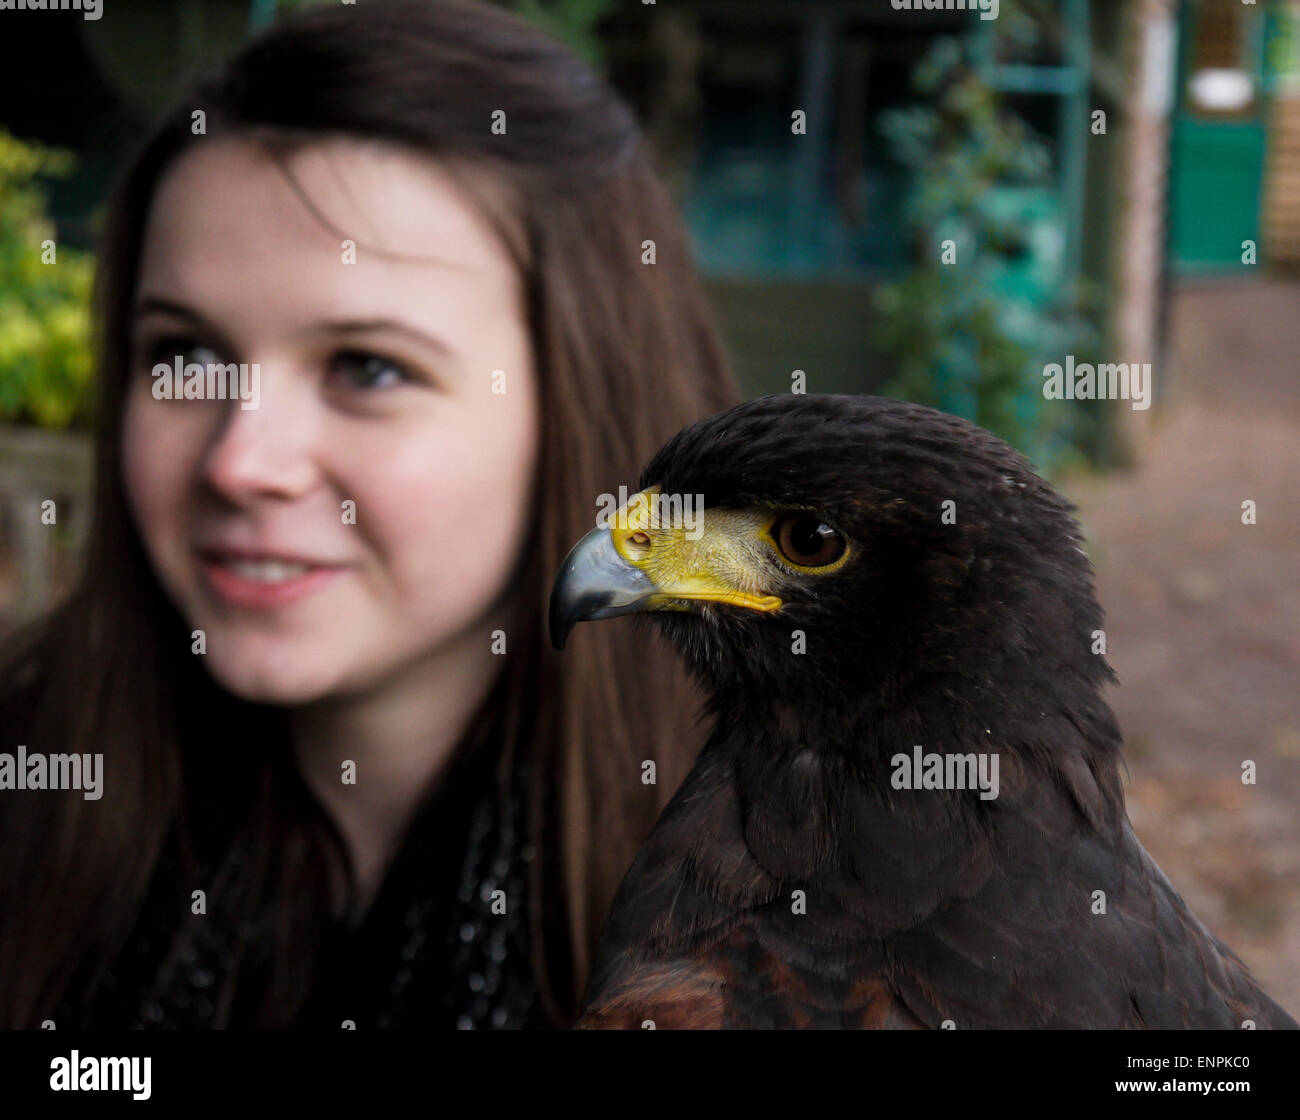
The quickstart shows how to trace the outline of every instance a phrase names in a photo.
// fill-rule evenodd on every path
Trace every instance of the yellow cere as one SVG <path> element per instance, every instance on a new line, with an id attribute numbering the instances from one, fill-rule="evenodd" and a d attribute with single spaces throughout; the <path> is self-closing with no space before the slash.
<path id="1" fill-rule="evenodd" d="M 779 597 L 766 593 L 757 577 L 771 570 L 768 548 L 761 537 L 771 514 L 758 510 L 704 510 L 694 506 L 694 496 L 663 496 L 658 486 L 632 496 L 609 520 L 614 546 L 625 562 L 644 571 L 660 591 L 655 605 L 672 610 L 671 600 L 712 601 L 769 613 L 783 605 Z"/>

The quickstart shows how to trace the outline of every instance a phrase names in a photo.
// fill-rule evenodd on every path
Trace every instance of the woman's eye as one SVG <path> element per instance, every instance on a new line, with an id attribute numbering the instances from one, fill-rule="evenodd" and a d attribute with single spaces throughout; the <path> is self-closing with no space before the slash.
<path id="1" fill-rule="evenodd" d="M 147 346 L 147 356 L 150 370 L 159 365 L 172 367 L 179 361 L 182 367 L 191 364 L 208 365 L 222 361 L 216 350 L 191 337 L 183 336 L 165 336 L 159 338 Z"/>
<path id="2" fill-rule="evenodd" d="M 396 363 L 377 355 L 359 352 L 345 351 L 334 356 L 330 363 L 329 374 L 331 380 L 341 383 L 344 387 L 360 389 L 381 389 L 412 381 L 404 368 Z"/>

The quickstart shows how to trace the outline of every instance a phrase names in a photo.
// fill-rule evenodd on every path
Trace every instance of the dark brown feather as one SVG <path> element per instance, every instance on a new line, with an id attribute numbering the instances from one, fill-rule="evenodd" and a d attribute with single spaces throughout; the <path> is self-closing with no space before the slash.
<path id="1" fill-rule="evenodd" d="M 1242 963 L 1201 925 L 1138 842 L 1127 820 L 1120 777 L 1121 737 L 1101 690 L 1114 674 L 1090 646 L 1102 619 L 1072 508 L 1011 449 L 973 424 L 918 406 L 871 397 L 764 397 L 703 421 L 675 437 L 647 468 L 641 485 L 704 495 L 707 507 L 763 505 L 814 510 L 850 541 L 850 561 L 827 577 L 789 573 L 775 589 L 784 606 L 770 615 L 715 607 L 654 615 L 708 691 L 714 732 L 628 873 L 613 903 L 589 980 L 585 1027 L 721 1027 L 1190 1028 L 1295 1027 L 1295 1020 L 1262 992 Z M 974 791 L 893 788 L 890 759 L 919 745 L 936 753 L 997 755 L 1001 788 L 991 800 Z M 806 634 L 806 656 L 790 656 L 793 628 Z M 954 523 L 938 516 L 946 499 L 958 510 Z"/>

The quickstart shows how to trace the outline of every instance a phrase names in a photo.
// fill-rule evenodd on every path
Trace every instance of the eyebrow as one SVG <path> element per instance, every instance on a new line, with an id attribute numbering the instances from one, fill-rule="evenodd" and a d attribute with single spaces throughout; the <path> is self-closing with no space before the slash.
<path id="1" fill-rule="evenodd" d="M 389 331 L 409 337 L 449 357 L 457 356 L 455 349 L 438 336 L 407 323 L 392 319 L 382 318 L 325 321 L 315 325 L 313 330 L 322 333 L 328 332 L 347 335 Z M 162 313 L 188 319 L 205 326 L 217 333 L 198 312 L 181 303 L 158 296 L 146 296 L 139 300 L 134 310 L 134 316 L 138 318 L 151 313 Z"/>
<path id="2" fill-rule="evenodd" d="M 430 347 L 446 356 L 455 356 L 456 352 L 448 343 L 438 336 L 407 323 L 387 318 L 331 321 L 320 324 L 320 330 L 342 334 L 356 334 L 389 331 L 407 336 Z"/>
<path id="3" fill-rule="evenodd" d="M 176 301 L 156 296 L 145 296 L 138 301 L 133 311 L 133 319 L 138 319 L 149 314 L 162 313 L 189 320 L 197 324 L 213 336 L 214 340 L 223 345 L 229 344 L 223 333 L 196 311 Z"/>

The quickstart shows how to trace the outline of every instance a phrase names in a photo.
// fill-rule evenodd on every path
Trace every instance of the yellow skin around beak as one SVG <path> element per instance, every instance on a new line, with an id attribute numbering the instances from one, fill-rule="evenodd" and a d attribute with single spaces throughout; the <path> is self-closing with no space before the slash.
<path id="1" fill-rule="evenodd" d="M 688 525 L 680 504 L 661 503 L 658 486 L 632 496 L 625 505 L 608 519 L 613 546 L 625 562 L 647 575 L 656 588 L 649 609 L 689 609 L 689 602 L 717 602 L 764 612 L 774 611 L 782 605 L 781 598 L 766 593 L 756 580 L 756 574 L 770 570 L 763 540 L 771 518 L 759 510 L 693 510 L 695 525 Z"/>
<path id="2" fill-rule="evenodd" d="M 715 602 L 765 612 L 780 608 L 783 600 L 768 593 L 758 581 L 763 573 L 772 571 L 769 549 L 772 514 L 759 510 L 687 510 L 682 503 L 660 502 L 658 488 L 639 493 L 576 544 L 563 563 L 554 584 L 550 606 L 550 628 L 553 645 L 560 650 L 576 622 L 654 610 L 689 610 L 694 602 Z"/>

